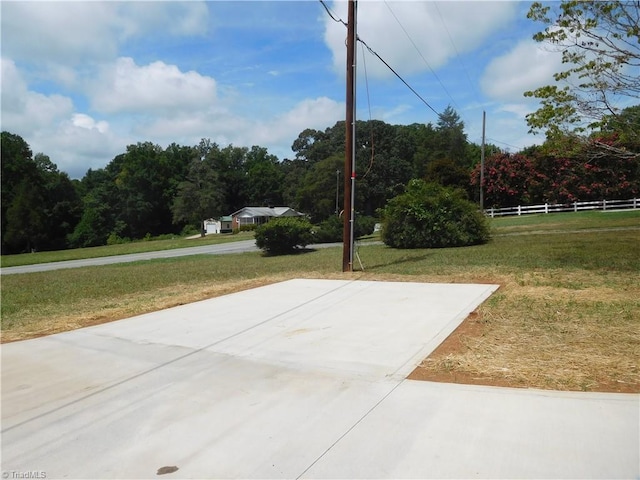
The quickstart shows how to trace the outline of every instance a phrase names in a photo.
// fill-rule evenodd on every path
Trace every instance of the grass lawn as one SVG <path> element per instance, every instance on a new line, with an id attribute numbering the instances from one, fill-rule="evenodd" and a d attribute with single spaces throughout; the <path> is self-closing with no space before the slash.
<path id="1" fill-rule="evenodd" d="M 20 340 L 109 321 L 292 278 L 359 278 L 368 280 L 483 283 L 496 283 L 502 287 L 461 325 L 413 374 L 415 378 L 565 390 L 640 392 L 640 212 L 582 212 L 493 219 L 494 237 L 487 245 L 452 249 L 393 250 L 383 245 L 361 243 L 357 249 L 365 270 L 347 274 L 341 272 L 342 248 L 328 248 L 287 256 L 266 257 L 259 253 L 214 256 L 209 255 L 15 275 L 2 276 L 2 342 Z"/>

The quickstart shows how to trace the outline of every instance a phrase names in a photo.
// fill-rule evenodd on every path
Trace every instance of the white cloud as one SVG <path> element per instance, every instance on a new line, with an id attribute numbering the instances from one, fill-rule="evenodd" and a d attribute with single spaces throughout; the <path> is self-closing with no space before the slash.
<path id="1" fill-rule="evenodd" d="M 93 118 L 88 115 L 80 113 L 77 113 L 72 116 L 71 122 L 73 126 L 86 129 L 87 130 L 96 130 L 100 133 L 106 133 L 109 129 L 108 123 L 104 121 L 100 121 L 96 122 Z"/>
<path id="2" fill-rule="evenodd" d="M 127 143 L 126 138 L 113 135 L 106 120 L 97 121 L 88 115 L 76 112 L 71 98 L 56 94 L 47 95 L 31 90 L 12 60 L 3 58 L 1 75 L 2 83 L 2 129 L 21 136 L 30 146 L 34 153 L 42 152 L 49 156 L 61 171 L 67 172 L 74 178 L 79 178 L 90 168 L 99 168 L 104 166 L 107 160 L 123 150 Z"/>
<path id="3" fill-rule="evenodd" d="M 208 10 L 205 2 L 82 2 L 51 1 L 47 2 L 2 2 L 1 26 L 3 55 L 16 59 L 49 64 L 76 65 L 86 61 L 108 60 L 115 57 L 121 44 L 130 38 L 160 32 L 176 35 L 200 35 L 206 32 L 208 24 Z"/>
<path id="4" fill-rule="evenodd" d="M 359 2 L 357 24 L 358 35 L 389 64 L 402 75 L 437 69 L 456 56 L 473 50 L 498 27 L 513 19 L 517 9 L 516 2 Z M 325 42 L 333 54 L 333 65 L 336 71 L 342 74 L 345 70 L 346 54 L 345 43 L 346 27 L 326 16 L 325 23 Z M 393 75 L 380 61 L 367 63 L 368 73 L 373 76 L 384 77 Z M 334 2 L 330 7 L 341 19 L 347 20 L 347 2 Z M 362 55 L 359 47 L 357 55 Z"/>
<path id="5" fill-rule="evenodd" d="M 1 90 L 2 106 L 2 129 L 21 135 L 28 135 L 39 130 L 48 128 L 53 124 L 70 115 L 73 110 L 72 100 L 59 94 L 47 95 L 31 91 L 13 61 L 9 59 L 2 58 L 2 86 Z"/>
<path id="6" fill-rule="evenodd" d="M 101 77 L 92 85 L 90 95 L 91 104 L 96 110 L 109 113 L 122 112 L 132 112 L 141 114 L 154 113 L 174 113 L 205 108 L 216 100 L 216 83 L 213 78 L 201 75 L 195 71 L 183 72 L 174 65 L 168 65 L 158 60 L 146 66 L 139 66 L 130 58 L 119 58 L 116 62 L 102 68 Z"/>
<path id="7" fill-rule="evenodd" d="M 292 156 L 291 145 L 300 132 L 306 128 L 324 129 L 332 125 L 344 116 L 344 104 L 325 97 L 314 98 L 301 101 L 285 113 L 269 118 L 244 117 L 234 113 L 234 108 L 213 107 L 169 117 L 157 118 L 147 124 L 139 125 L 135 130 L 136 135 L 163 145 L 173 142 L 189 145 L 196 145 L 201 138 L 208 138 L 222 145 L 233 144 L 237 146 L 247 146 L 258 145 L 263 146 L 281 159 Z"/>
<path id="8" fill-rule="evenodd" d="M 480 80 L 480 85 L 485 94 L 495 100 L 510 102 L 525 100 L 523 95 L 525 91 L 554 83 L 553 74 L 562 70 L 562 63 L 561 54 L 557 52 L 546 50 L 532 40 L 522 40 L 514 48 L 504 55 L 494 58 L 486 68 Z"/>

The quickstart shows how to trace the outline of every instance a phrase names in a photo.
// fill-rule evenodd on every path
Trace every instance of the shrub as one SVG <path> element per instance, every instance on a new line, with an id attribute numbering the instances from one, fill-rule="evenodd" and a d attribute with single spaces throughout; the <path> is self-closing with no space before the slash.
<path id="1" fill-rule="evenodd" d="M 283 217 L 274 219 L 265 224 L 259 226 L 255 231 L 256 245 L 269 254 L 279 254 L 290 253 L 299 247 L 303 248 L 311 242 L 312 238 L 312 226 L 308 220 L 294 217 Z"/>
<path id="2" fill-rule="evenodd" d="M 193 225 L 192 224 L 188 224 L 183 227 L 183 228 L 180 234 L 180 236 L 192 236 L 201 233 L 201 229 L 197 228 Z"/>
<path id="3" fill-rule="evenodd" d="M 114 232 L 111 232 L 106 241 L 107 245 L 114 245 L 119 244 L 130 243 L 131 239 L 127 237 L 121 237 Z"/>
<path id="4" fill-rule="evenodd" d="M 464 246 L 485 243 L 489 238 L 489 228 L 487 219 L 479 210 L 477 206 L 466 199 L 463 191 L 420 180 L 411 180 L 408 185 L 405 193 L 391 199 L 383 210 L 383 224 L 382 239 L 386 245 L 396 248 L 431 248 Z"/>
<path id="5" fill-rule="evenodd" d="M 376 219 L 370 216 L 362 216 L 356 214 L 355 221 L 354 236 L 357 238 L 373 234 L 375 227 Z"/>
<path id="6" fill-rule="evenodd" d="M 339 242 L 343 241 L 343 218 L 336 216 L 332 216 L 319 224 L 314 230 L 313 243 L 326 243 Z M 354 237 L 356 238 L 372 234 L 373 233 L 376 221 L 373 217 L 365 216 L 355 215 Z"/>

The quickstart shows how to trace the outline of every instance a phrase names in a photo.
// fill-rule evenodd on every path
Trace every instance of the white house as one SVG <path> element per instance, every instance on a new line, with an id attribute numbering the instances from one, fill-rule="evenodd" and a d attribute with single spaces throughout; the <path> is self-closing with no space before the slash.
<path id="1" fill-rule="evenodd" d="M 259 225 L 268 222 L 271 218 L 288 217 L 302 217 L 305 215 L 289 207 L 284 207 L 245 207 L 231 214 L 233 221 L 232 225 L 234 229 L 238 229 L 243 226 L 248 225 Z"/>
<path id="2" fill-rule="evenodd" d="M 211 218 L 203 221 L 204 230 L 206 234 L 211 234 L 228 233 L 232 232 L 232 216 L 223 216 L 216 220 Z"/>

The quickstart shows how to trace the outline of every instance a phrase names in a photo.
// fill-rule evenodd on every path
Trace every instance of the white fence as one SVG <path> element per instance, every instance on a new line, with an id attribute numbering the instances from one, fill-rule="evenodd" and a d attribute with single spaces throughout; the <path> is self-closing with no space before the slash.
<path id="1" fill-rule="evenodd" d="M 515 215 L 566 212 L 575 212 L 587 210 L 609 210 L 636 209 L 640 208 L 640 198 L 634 198 L 626 200 L 606 200 L 583 202 L 577 202 L 561 204 L 551 204 L 547 203 L 540 205 L 520 206 L 501 208 L 494 208 L 486 209 L 485 213 L 491 217 Z"/>

